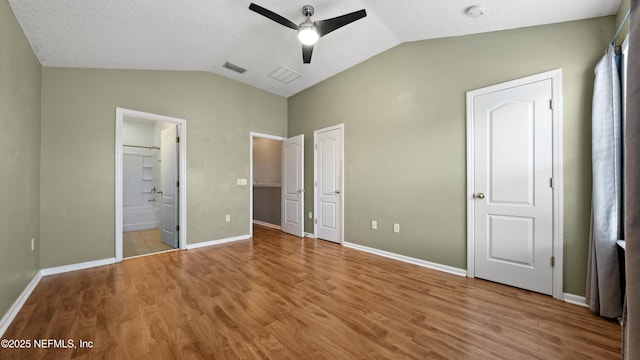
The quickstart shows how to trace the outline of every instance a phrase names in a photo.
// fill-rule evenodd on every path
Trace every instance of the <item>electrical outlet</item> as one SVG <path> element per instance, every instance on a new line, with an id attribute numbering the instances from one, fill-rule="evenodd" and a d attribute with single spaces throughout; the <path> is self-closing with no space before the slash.
<path id="1" fill-rule="evenodd" d="M 227 222 L 231 222 L 231 217 L 230 215 L 226 215 L 225 220 Z"/>
<path id="2" fill-rule="evenodd" d="M 377 229 L 377 222 L 376 220 L 372 220 L 371 223 L 371 228 L 373 229 Z"/>
<path id="3" fill-rule="evenodd" d="M 311 219 L 313 218 L 313 216 L 312 212 L 309 212 L 308 214 L 308 218 Z"/>
<path id="4" fill-rule="evenodd" d="M 35 247 L 35 238 L 32 238 L 31 241 L 31 251 L 34 251 Z"/>
<path id="5" fill-rule="evenodd" d="M 395 233 L 399 233 L 400 231 L 400 225 L 398 223 L 394 223 L 394 231 Z"/>

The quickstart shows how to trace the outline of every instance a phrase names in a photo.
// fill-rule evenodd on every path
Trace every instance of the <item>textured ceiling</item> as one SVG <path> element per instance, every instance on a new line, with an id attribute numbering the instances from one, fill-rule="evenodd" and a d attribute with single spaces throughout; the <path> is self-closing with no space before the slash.
<path id="1" fill-rule="evenodd" d="M 327 0 L 253 0 L 256 4 L 271 10 L 296 23 L 304 21 L 301 11 L 303 5 L 310 4 L 315 7 L 314 21 L 325 19 L 365 8 L 368 16 L 326 35 L 315 45 L 311 64 L 302 64 L 301 46 L 295 32 L 247 9 L 251 1 L 227 0 L 9 0 L 9 4 L 42 65 L 46 67 L 59 67 L 209 71 L 287 97 L 296 93 L 403 42 L 454 36 L 569 21 L 616 14 L 621 0 L 357 0 L 349 1 Z M 288 84 L 267 76 L 281 65 L 302 75 Z M 475 18 L 465 15 L 465 10 L 472 5 L 480 5 L 487 9 L 483 17 Z M 222 67 L 227 61 L 247 69 L 246 73 L 240 75 Z"/>

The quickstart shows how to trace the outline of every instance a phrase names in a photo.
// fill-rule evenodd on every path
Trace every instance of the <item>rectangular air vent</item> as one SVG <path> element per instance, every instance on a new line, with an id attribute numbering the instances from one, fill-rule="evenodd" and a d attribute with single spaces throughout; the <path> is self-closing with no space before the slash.
<path id="1" fill-rule="evenodd" d="M 279 66 L 278 68 L 271 72 L 268 76 L 274 79 L 287 84 L 299 78 L 302 75 L 290 69 L 283 66 Z"/>
<path id="2" fill-rule="evenodd" d="M 240 74 L 242 74 L 247 71 L 246 69 L 236 65 L 229 62 L 225 62 L 223 65 L 224 68 L 234 71 Z"/>

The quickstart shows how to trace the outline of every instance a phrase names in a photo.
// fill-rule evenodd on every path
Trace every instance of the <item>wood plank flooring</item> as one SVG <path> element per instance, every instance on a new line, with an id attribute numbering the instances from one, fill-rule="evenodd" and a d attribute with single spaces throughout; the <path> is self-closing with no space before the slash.
<path id="1" fill-rule="evenodd" d="M 6 339 L 72 339 L 77 347 L 80 339 L 93 341 L 94 348 L 57 349 L 0 349 L 1 359 L 402 359 L 620 359 L 620 328 L 618 324 L 595 316 L 586 308 L 564 303 L 547 296 L 475 279 L 468 279 L 368 254 L 320 240 L 296 238 L 265 227 L 255 226 L 254 239 L 194 250 L 170 252 L 127 260 L 122 263 L 43 278 L 5 334 Z"/>

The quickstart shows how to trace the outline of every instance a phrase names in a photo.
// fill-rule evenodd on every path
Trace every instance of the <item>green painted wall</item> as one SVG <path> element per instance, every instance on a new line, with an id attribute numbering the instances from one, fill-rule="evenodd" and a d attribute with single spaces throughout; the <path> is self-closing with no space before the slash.
<path id="1" fill-rule="evenodd" d="M 288 102 L 288 136 L 305 134 L 305 187 L 312 190 L 313 168 L 313 131 L 331 125 L 345 123 L 345 240 L 351 242 L 455 267 L 466 268 L 466 136 L 465 97 L 467 91 L 557 68 L 563 68 L 564 254 L 564 287 L 566 292 L 580 295 L 584 294 L 590 213 L 591 174 L 590 159 L 591 144 L 590 125 L 593 70 L 615 31 L 615 16 L 596 19 L 459 37 L 405 43 L 364 62 L 290 98 Z M 313 190 L 305 192 L 305 215 L 313 209 Z M 371 219 L 378 220 L 378 231 L 370 229 Z M 400 223 L 401 233 L 393 233 L 393 222 Z M 306 219 L 305 230 L 313 233 L 312 222 Z"/>
<path id="2" fill-rule="evenodd" d="M 249 187 L 236 185 L 236 178 L 249 178 L 249 132 L 254 131 L 281 136 L 286 135 L 287 110 L 286 99 L 210 73 L 193 72 L 101 70 L 44 68 L 42 79 L 41 231 L 42 237 L 40 259 L 43 268 L 114 257 L 115 137 L 115 108 L 120 107 L 187 119 L 187 242 L 194 243 L 249 234 Z M 231 223 L 225 223 L 225 214 L 231 214 Z"/>
<path id="3" fill-rule="evenodd" d="M 1 1 L 0 6 L 0 123 L 2 127 L 0 134 L 0 187 L 4 190 L 0 203 L 0 228 L 2 232 L 0 239 L 0 317 L 5 313 L 25 288 L 39 269 L 38 244 L 35 244 L 35 250 L 31 252 L 31 238 L 39 239 L 39 220 L 40 182 L 39 175 L 40 153 L 40 103 L 41 67 L 6 1 Z"/>

